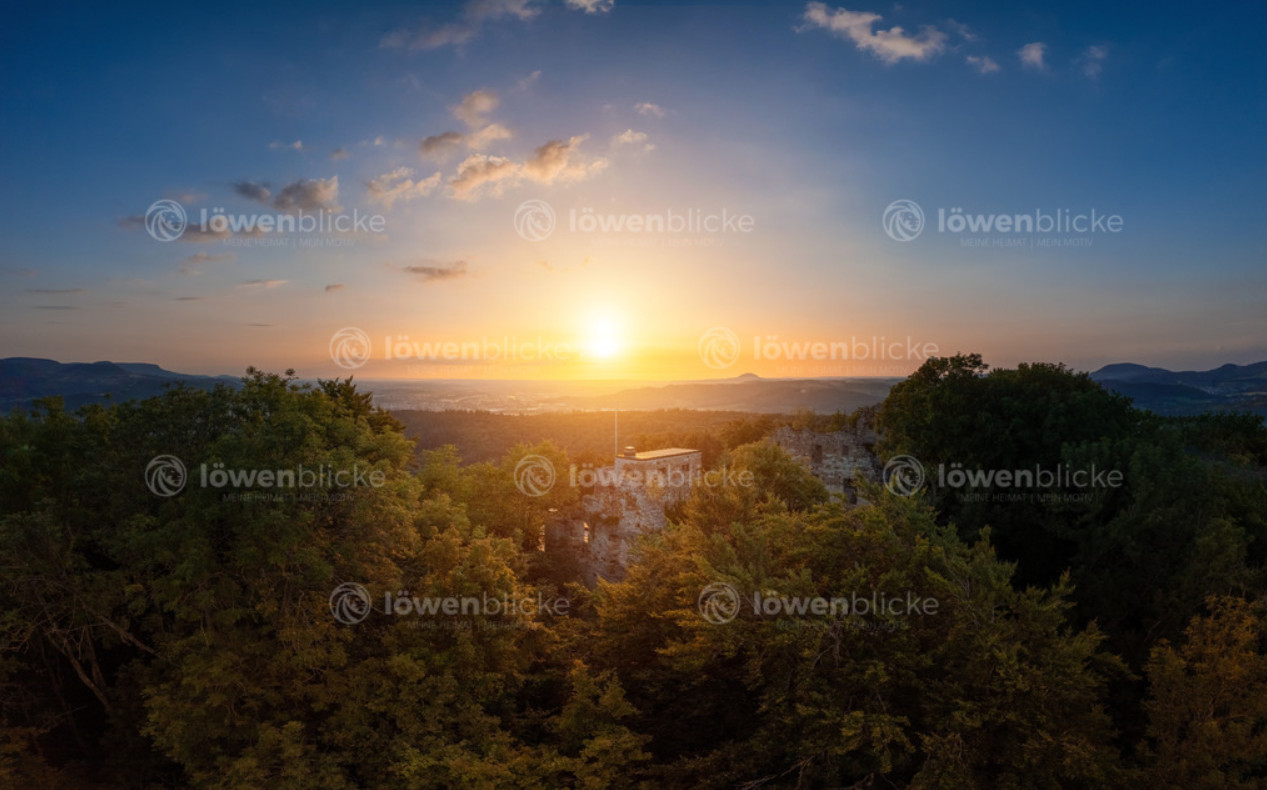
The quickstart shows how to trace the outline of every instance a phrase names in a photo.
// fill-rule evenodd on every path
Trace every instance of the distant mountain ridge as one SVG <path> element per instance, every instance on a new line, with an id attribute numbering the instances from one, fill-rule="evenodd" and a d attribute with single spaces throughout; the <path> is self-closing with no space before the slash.
<path id="1" fill-rule="evenodd" d="M 788 413 L 803 409 L 821 413 L 852 410 L 881 402 L 898 378 L 769 379 L 748 373 L 727 379 L 689 381 L 632 387 L 604 393 L 578 394 L 575 387 L 555 385 L 553 394 L 527 395 L 523 383 L 470 381 L 461 383 L 393 382 L 391 386 L 415 393 L 423 402 L 411 408 L 463 408 L 517 410 L 492 407 L 476 395 L 486 390 L 493 403 L 526 399 L 536 404 L 534 409 L 631 410 L 686 409 L 759 413 Z M 239 387 L 240 377 L 182 374 L 151 363 L 63 363 L 43 358 L 13 357 L 0 359 L 0 412 L 29 407 L 37 397 L 61 396 L 69 410 L 92 403 L 120 402 L 162 395 L 168 384 L 179 383 L 206 390 L 220 383 Z M 1088 375 L 1105 388 L 1130 397 L 1138 407 L 1166 415 L 1188 415 L 1211 411 L 1246 411 L 1267 417 L 1267 361 L 1244 365 L 1227 364 L 1208 371 L 1176 371 L 1130 363 L 1112 363 Z M 465 407 L 445 395 L 456 386 L 474 402 Z M 520 396 L 496 395 L 509 387 Z"/>
<path id="2" fill-rule="evenodd" d="M 685 382 L 627 389 L 609 395 L 563 398 L 563 402 L 577 409 L 629 409 L 633 410 L 688 409 L 766 413 L 789 413 L 802 410 L 824 413 L 847 411 L 880 403 L 899 379 L 859 378 L 801 379 L 768 379 L 749 373 L 729 379 Z"/>
<path id="3" fill-rule="evenodd" d="M 1167 415 L 1188 415 L 1211 411 L 1244 411 L 1267 416 L 1267 361 L 1245 365 L 1226 364 L 1208 371 L 1175 371 L 1129 363 L 1110 364 L 1092 373 L 1090 377 L 1106 388 L 1132 398 L 1136 406 Z"/>
<path id="4" fill-rule="evenodd" d="M 7 412 L 17 408 L 29 408 L 34 399 L 61 395 L 69 411 L 91 403 L 121 402 L 161 395 L 169 383 L 183 383 L 196 388 L 210 389 L 219 383 L 235 386 L 240 384 L 240 379 L 232 376 L 210 376 L 176 373 L 150 363 L 117 363 L 106 361 L 90 363 L 64 363 L 42 358 L 14 357 L 0 359 L 0 412 Z"/>

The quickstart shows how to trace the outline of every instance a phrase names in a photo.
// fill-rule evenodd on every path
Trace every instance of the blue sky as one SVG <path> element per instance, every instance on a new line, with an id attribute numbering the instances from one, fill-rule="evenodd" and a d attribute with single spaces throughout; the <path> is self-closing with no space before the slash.
<path id="1" fill-rule="evenodd" d="M 562 365 L 510 366 L 465 358 L 400 365 L 375 354 L 360 376 L 700 378 L 752 370 L 767 375 L 902 374 L 920 362 L 909 358 L 883 369 L 791 360 L 757 365 L 754 338 L 810 343 L 882 337 L 934 342 L 941 353 L 980 351 L 995 365 L 1046 359 L 1089 370 L 1118 360 L 1185 368 L 1267 359 L 1267 233 L 1259 216 L 1264 200 L 1267 57 L 1260 42 L 1267 9 L 1247 2 L 1197 9 L 1170 4 L 748 3 L 738 5 L 484 0 L 478 2 L 350 8 L 343 4 L 159 6 L 125 12 L 95 5 L 18 4 L 0 35 L 0 232 L 0 355 L 154 362 L 189 372 L 237 373 L 248 364 L 321 376 L 339 371 L 328 350 L 331 334 L 344 326 L 415 343 L 513 337 L 593 349 Z M 172 243 L 151 239 L 139 218 L 164 197 L 196 216 L 203 209 L 246 215 L 320 209 L 383 215 L 385 232 L 269 238 L 187 233 Z M 938 233 L 935 215 L 955 209 L 979 215 L 1094 210 L 1123 218 L 1120 233 Z M 565 226 L 570 212 L 620 216 L 728 210 L 753 218 L 749 233 L 579 233 Z M 702 367 L 697 342 L 710 327 L 726 327 L 747 347 L 733 368 Z M 894 200 L 914 200 L 927 220 L 918 238 L 899 242 L 886 235 L 882 215 Z M 547 239 L 530 241 L 515 232 L 514 215 L 528 199 L 548 202 L 559 225 Z"/>

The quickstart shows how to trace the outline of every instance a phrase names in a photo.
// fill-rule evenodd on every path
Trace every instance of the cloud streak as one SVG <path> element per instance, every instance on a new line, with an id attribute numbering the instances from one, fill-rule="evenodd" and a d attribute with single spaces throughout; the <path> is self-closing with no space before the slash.
<path id="1" fill-rule="evenodd" d="M 948 35 L 932 26 L 923 26 L 915 37 L 908 35 L 902 27 L 894 27 L 888 30 L 872 30 L 872 26 L 883 18 L 879 14 L 868 12 L 856 12 L 841 8 L 831 9 L 823 2 L 811 2 L 806 7 L 803 17 L 805 28 L 821 28 L 840 38 L 852 41 L 860 50 L 868 52 L 889 66 L 904 59 L 925 62 L 945 50 Z"/>
<path id="2" fill-rule="evenodd" d="M 390 211 L 397 201 L 406 201 L 427 196 L 441 184 L 441 173 L 437 172 L 428 178 L 415 181 L 412 177 L 415 172 L 410 168 L 403 166 L 371 180 L 367 184 L 370 199 Z"/>
<path id="3" fill-rule="evenodd" d="M 1047 45 L 1042 42 L 1033 42 L 1025 45 L 1018 50 L 1017 54 L 1023 66 L 1040 70 L 1046 70 L 1045 58 L 1047 50 Z"/>

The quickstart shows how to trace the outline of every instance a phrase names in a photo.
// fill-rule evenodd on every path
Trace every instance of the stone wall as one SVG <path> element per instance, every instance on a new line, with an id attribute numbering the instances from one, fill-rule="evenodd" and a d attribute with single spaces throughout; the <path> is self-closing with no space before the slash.
<path id="1" fill-rule="evenodd" d="M 850 502 L 857 502 L 857 479 L 880 481 L 881 468 L 873 448 L 878 438 L 876 432 L 865 424 L 853 428 L 824 433 L 808 429 L 796 430 L 787 426 L 781 427 L 772 433 L 770 439 L 811 471 L 833 493 L 842 494 Z"/>
<path id="2" fill-rule="evenodd" d="M 554 514 L 546 526 L 545 547 L 547 551 L 567 552 L 577 560 L 584 582 L 592 587 L 599 579 L 618 580 L 622 578 L 630 561 L 630 551 L 640 535 L 663 529 L 667 525 L 666 508 L 685 499 L 690 491 L 691 483 L 702 471 L 702 453 L 694 451 L 661 458 L 618 457 L 614 466 L 595 470 L 595 477 L 602 482 L 584 493 L 576 512 Z"/>

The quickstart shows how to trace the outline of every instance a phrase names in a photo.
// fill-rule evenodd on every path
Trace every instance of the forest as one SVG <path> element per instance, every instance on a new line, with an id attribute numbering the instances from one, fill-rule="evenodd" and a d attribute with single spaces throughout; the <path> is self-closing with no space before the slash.
<path id="1" fill-rule="evenodd" d="M 1158 416 L 1057 363 L 994 370 L 975 354 L 930 358 L 872 413 L 882 459 L 916 458 L 924 469 L 1092 468 L 1118 471 L 1121 485 L 1091 487 L 1075 496 L 972 496 L 927 477 L 918 490 L 896 492 L 882 480 L 862 483 L 860 505 L 849 505 L 764 437 L 782 421 L 829 431 L 856 416 L 630 415 L 629 443 L 701 447 L 706 466 L 751 472 L 752 486 L 696 487 L 663 529 L 642 538 L 624 578 L 587 587 L 540 543 L 549 514 L 572 507 L 582 492 L 561 483 L 534 497 L 516 487 L 516 469 L 526 456 L 547 457 L 558 470 L 611 448 L 610 413 L 543 419 L 528 426 L 492 415 L 432 416 L 407 428 L 349 379 L 312 383 L 251 369 L 240 388 L 172 388 L 157 398 L 67 412 L 56 398 L 0 419 L 0 787 L 158 790 L 162 788 L 873 788 L 1260 788 L 1267 778 L 1267 430 L 1254 415 Z M 723 623 L 707 616 L 701 593 L 720 583 L 744 601 L 826 599 L 876 592 L 937 602 L 922 613 L 737 612 Z M 199 484 L 195 467 L 217 470 L 359 469 L 379 484 L 240 491 Z M 567 600 L 567 607 L 400 614 L 392 599 Z M 331 593 L 353 583 L 370 595 L 341 610 Z M 155 476 L 158 457 L 181 458 L 185 476 Z"/>

